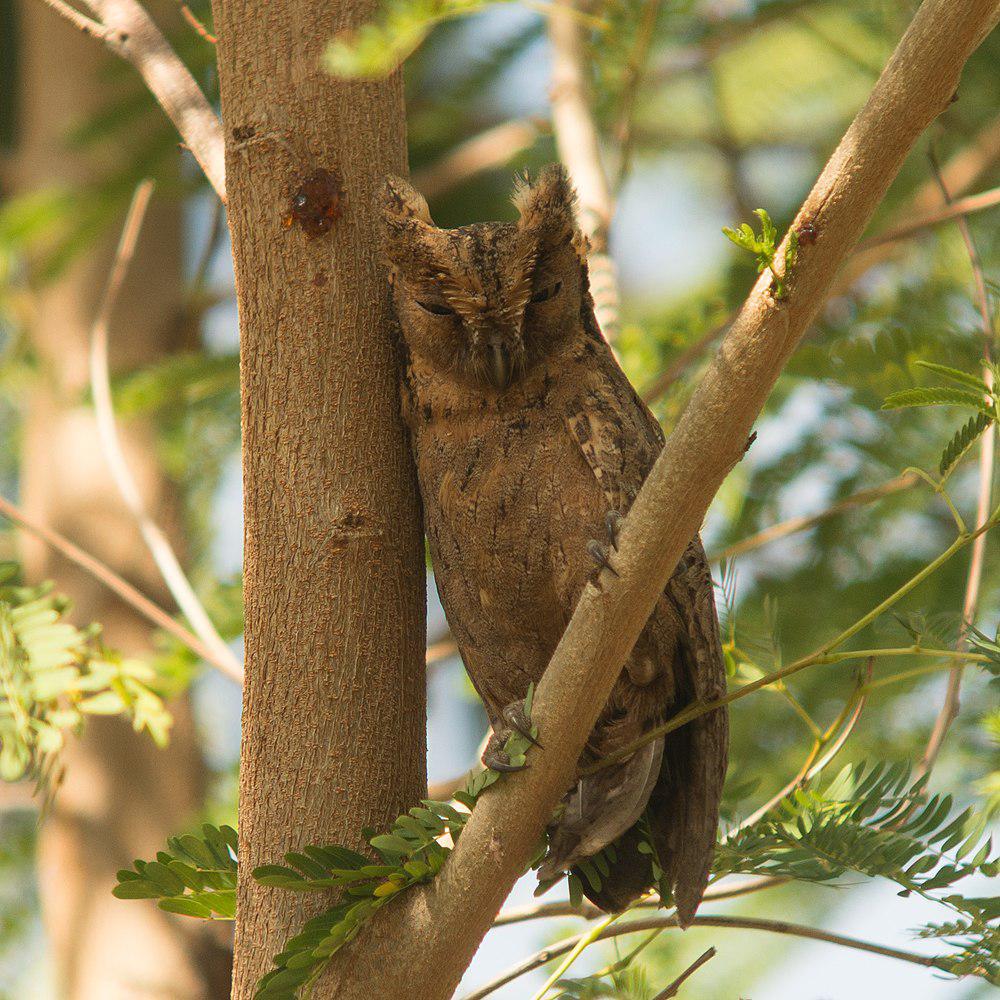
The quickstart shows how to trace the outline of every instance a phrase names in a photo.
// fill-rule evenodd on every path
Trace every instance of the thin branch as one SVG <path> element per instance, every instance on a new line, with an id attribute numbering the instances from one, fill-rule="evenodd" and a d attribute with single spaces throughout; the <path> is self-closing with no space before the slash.
<path id="1" fill-rule="evenodd" d="M 226 664 L 219 669 L 241 684 L 243 677 L 242 666 L 217 631 L 194 592 L 165 534 L 150 516 L 127 463 L 115 422 L 108 364 L 109 323 L 123 282 L 134 254 L 136 244 L 153 188 L 153 181 L 146 180 L 139 184 L 132 199 L 101 303 L 91 330 L 89 359 L 90 365 L 90 380 L 99 437 L 106 461 L 122 499 L 134 518 L 149 551 L 173 597 L 204 645 L 213 651 L 212 663 Z"/>
<path id="2" fill-rule="evenodd" d="M 776 920 L 736 916 L 696 915 L 691 922 L 692 926 L 755 930 L 824 942 L 930 968 L 941 968 L 938 958 L 893 948 L 799 924 Z M 466 996 L 461 1000 L 482 1000 L 505 985 L 559 957 L 574 948 L 585 935 L 578 934 L 544 948 Z M 638 919 L 607 928 L 597 939 L 604 940 L 642 931 L 657 929 L 675 929 L 679 927 L 676 917 L 671 915 Z"/>
<path id="3" fill-rule="evenodd" d="M 406 996 L 419 981 L 425 1000 L 443 1000 L 451 994 L 514 883 L 524 870 L 558 801 L 578 777 L 578 758 L 624 663 L 691 538 L 695 535 L 719 486 L 744 453 L 748 435 L 786 363 L 825 299 L 837 269 L 859 238 L 903 162 L 926 127 L 949 106 L 967 59 L 1000 18 L 997 0 L 924 0 L 876 85 L 809 194 L 793 225 L 809 219 L 821 235 L 814 244 L 801 246 L 793 269 L 784 275 L 788 298 L 774 300 L 769 276 L 762 274 L 644 483 L 621 526 L 614 574 L 602 574 L 599 585 L 589 582 L 535 692 L 532 714 L 546 748 L 532 748 L 529 767 L 507 776 L 480 797 L 448 861 L 430 886 L 411 889 L 396 905 L 378 912 L 378 925 L 361 946 L 336 953 L 325 975 L 346 995 L 364 995 L 365 985 L 377 980 L 383 997 Z M 971 539 L 962 536 L 942 558 L 946 559 Z M 941 556 L 927 570 L 927 576 L 941 563 Z"/>
<path id="4" fill-rule="evenodd" d="M 578 940 L 566 957 L 551 974 L 541 988 L 534 993 L 531 1000 L 544 1000 L 545 996 L 585 949 L 601 937 L 604 931 L 624 915 L 624 912 L 607 914 L 587 931 L 580 935 Z"/>
<path id="5" fill-rule="evenodd" d="M 106 41 L 107 29 L 97 21 L 87 16 L 63 0 L 41 0 L 48 6 L 54 10 L 85 34 L 96 38 L 102 41 Z"/>
<path id="6" fill-rule="evenodd" d="M 999 510 L 985 523 L 973 531 L 959 536 L 947 549 L 874 608 L 837 636 L 810 654 L 710 701 L 694 702 L 665 723 L 649 730 L 640 738 L 603 758 L 594 764 L 580 769 L 580 775 L 588 775 L 626 758 L 647 743 L 676 730 L 711 711 L 721 708 L 812 666 L 835 663 L 872 656 L 927 654 L 937 656 L 949 655 L 972 660 L 973 654 L 936 650 L 922 650 L 916 646 L 901 650 L 854 650 L 838 653 L 832 651 L 866 627 L 940 568 L 956 554 L 995 525 L 1000 517 Z"/>
<path id="7" fill-rule="evenodd" d="M 468 181 L 479 173 L 505 165 L 516 156 L 533 147 L 543 130 L 543 123 L 531 119 L 505 122 L 468 139 L 456 146 L 439 160 L 412 175 L 411 182 L 427 199 L 437 197 Z"/>
<path id="8" fill-rule="evenodd" d="M 964 215 L 959 215 L 956 220 L 968 254 L 974 280 L 976 300 L 982 323 L 984 362 L 982 371 L 983 381 L 991 391 L 994 379 L 992 365 L 994 331 L 982 265 Z M 959 712 L 960 692 L 965 663 L 959 660 L 951 667 L 945 698 L 936 720 L 917 771 L 917 777 L 925 777 L 933 770 L 950 727 Z M 972 548 L 963 601 L 961 624 L 956 644 L 957 652 L 964 649 L 968 632 L 975 619 L 981 584 L 986 538 L 984 533 L 977 538 Z M 986 431 L 980 443 L 976 525 L 986 523 L 990 515 L 996 436 L 995 428 L 991 425 Z M 945 202 L 951 204 L 950 193 L 932 154 L 931 165 Z"/>
<path id="9" fill-rule="evenodd" d="M 787 536 L 806 530 L 827 519 L 849 510 L 875 502 L 885 497 L 910 488 L 919 481 L 914 473 L 907 472 L 883 483 L 878 486 L 858 491 L 836 502 L 817 514 L 795 517 L 771 526 L 721 549 L 708 554 L 711 561 L 728 560 Z"/>
<path id="10" fill-rule="evenodd" d="M 619 145 L 619 161 L 614 190 L 619 194 L 631 168 L 634 143 L 634 121 L 636 105 L 650 51 L 657 20 L 663 0 L 645 0 L 637 29 L 636 41 L 625 69 L 619 114 L 615 132 Z"/>
<path id="11" fill-rule="evenodd" d="M 968 215 L 995 207 L 1000 205 L 1000 186 L 986 191 L 948 202 L 942 207 L 914 217 L 859 244 L 856 253 L 861 254 L 884 245 L 897 242 L 949 221 L 963 218 Z"/>
<path id="12" fill-rule="evenodd" d="M 866 702 L 867 684 L 859 684 L 844 709 L 820 738 L 816 740 L 806 760 L 795 777 L 756 810 L 727 832 L 723 840 L 727 841 L 737 834 L 760 820 L 786 797 L 820 773 L 836 757 L 847 741 L 859 720 Z M 870 680 L 875 657 L 869 657 L 864 676 L 866 682 Z M 817 758 L 828 742 L 829 747 L 822 757 Z"/>
<path id="13" fill-rule="evenodd" d="M 667 1000 L 677 996 L 680 988 L 684 982 L 710 960 L 715 957 L 717 953 L 715 947 L 710 947 L 693 962 L 661 992 L 657 994 L 654 1000 Z"/>
<path id="14" fill-rule="evenodd" d="M 162 109 L 175 125 L 185 145 L 189 148 L 221 200 L 226 201 L 224 147 L 221 123 L 193 77 L 143 7 L 135 0 L 86 0 L 86 7 L 96 15 L 98 20 L 87 17 L 61 0 L 41 0 L 85 33 L 98 39 L 136 68 Z"/>
<path id="15" fill-rule="evenodd" d="M 578 917 L 589 920 L 603 916 L 605 912 L 588 902 L 584 902 L 577 906 L 566 900 L 508 908 L 501 912 L 492 924 L 493 928 L 540 919 L 559 917 Z M 754 876 L 727 886 L 724 882 L 709 887 L 704 894 L 704 901 L 719 901 L 743 896 L 785 884 L 790 880 L 786 877 L 772 876 L 758 877 Z M 661 904 L 658 895 L 653 893 L 634 904 L 634 909 L 659 908 Z"/>
<path id="16" fill-rule="evenodd" d="M 550 95 L 554 136 L 561 161 L 565 164 L 578 196 L 577 212 L 581 228 L 590 243 L 590 277 L 596 317 L 601 330 L 608 342 L 614 342 L 618 326 L 620 297 L 615 266 L 608 252 L 608 236 L 614 209 L 613 193 L 601 156 L 599 133 L 592 113 L 592 99 L 587 71 L 588 59 L 585 31 L 572 0 L 554 0 L 549 9 L 548 23 L 552 57 L 552 79 Z"/>
<path id="17" fill-rule="evenodd" d="M 209 32 L 204 24 L 191 10 L 187 4 L 180 0 L 178 5 L 183 18 L 194 31 L 202 38 L 206 41 L 214 45 L 217 43 L 217 38 L 213 33 Z"/>
<path id="18" fill-rule="evenodd" d="M 213 651 L 196 636 L 105 564 L 57 532 L 29 516 L 5 498 L 0 497 L 0 514 L 41 540 L 103 584 L 155 626 L 172 635 L 206 661 L 224 672 L 228 670 L 223 661 L 217 660 Z"/>
<path id="19" fill-rule="evenodd" d="M 691 364 L 703 355 L 731 326 L 734 316 L 730 315 L 723 322 L 712 327 L 697 340 L 683 350 L 663 373 L 655 378 L 640 394 L 645 403 L 651 404 L 663 396 Z"/>

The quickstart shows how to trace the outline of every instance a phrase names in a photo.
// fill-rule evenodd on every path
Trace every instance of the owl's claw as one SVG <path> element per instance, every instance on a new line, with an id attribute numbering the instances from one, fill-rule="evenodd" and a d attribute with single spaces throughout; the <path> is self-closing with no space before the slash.
<path id="1" fill-rule="evenodd" d="M 599 569 L 607 569 L 613 576 L 617 577 L 620 575 L 610 562 L 606 549 L 596 540 L 590 540 L 587 544 L 587 549 L 588 553 L 597 565 Z"/>
<path id="2" fill-rule="evenodd" d="M 612 548 L 618 552 L 618 539 L 620 527 L 623 521 L 622 515 L 617 510 L 609 510 L 605 516 L 605 523 L 608 539 Z"/>
<path id="3" fill-rule="evenodd" d="M 491 770 L 503 773 L 509 773 L 518 771 L 528 768 L 528 763 L 516 765 L 510 763 L 510 759 L 504 748 L 507 739 L 506 735 L 494 733 L 488 742 L 481 759 L 484 766 Z"/>
<path id="4" fill-rule="evenodd" d="M 532 733 L 532 724 L 525 711 L 523 700 L 512 703 L 505 707 L 501 714 L 505 723 L 536 747 L 542 748 L 542 744 Z"/>

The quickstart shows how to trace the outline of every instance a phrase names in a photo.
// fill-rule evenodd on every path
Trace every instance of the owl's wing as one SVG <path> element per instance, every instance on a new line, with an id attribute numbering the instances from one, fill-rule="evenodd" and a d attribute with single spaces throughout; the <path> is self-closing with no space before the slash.
<path id="1" fill-rule="evenodd" d="M 685 925 L 694 914 L 706 886 L 715 844 L 719 806 L 728 758 L 728 715 L 724 708 L 700 717 L 665 739 L 660 774 L 649 798 L 650 824 L 659 859 L 672 888 L 680 922 Z M 644 635 L 646 649 L 651 641 L 661 668 L 673 671 L 675 699 L 662 707 L 662 721 L 691 701 L 716 699 L 726 692 L 726 675 L 710 570 L 699 537 L 693 538 L 664 593 L 677 615 L 665 615 L 662 601 Z M 588 395 L 565 415 L 566 426 L 596 478 L 608 507 L 625 515 L 662 447 L 664 437 L 658 424 L 622 374 L 607 386 L 608 391 Z M 629 881 L 628 873 L 622 872 L 624 883 Z"/>

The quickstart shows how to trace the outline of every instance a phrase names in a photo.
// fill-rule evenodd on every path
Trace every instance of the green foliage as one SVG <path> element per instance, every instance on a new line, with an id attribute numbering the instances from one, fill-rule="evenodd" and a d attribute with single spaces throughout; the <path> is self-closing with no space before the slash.
<path id="1" fill-rule="evenodd" d="M 955 384 L 909 388 L 892 393 L 885 397 L 882 408 L 887 410 L 892 409 L 950 405 L 975 410 L 976 414 L 955 432 L 944 448 L 938 463 L 940 482 L 944 483 L 980 436 L 997 421 L 999 411 L 997 394 L 977 375 L 948 366 L 917 359 L 916 365 Z"/>
<path id="2" fill-rule="evenodd" d="M 0 779 L 14 782 L 31 772 L 43 784 L 52 773 L 67 731 L 78 731 L 87 715 L 126 715 L 137 732 L 146 730 L 158 745 L 166 746 L 171 718 L 155 688 L 156 672 L 143 661 L 123 658 L 99 642 L 99 628 L 78 629 L 63 618 L 69 605 L 66 599 L 52 593 L 50 584 L 32 588 L 15 585 L 17 566 L 0 563 Z"/>
<path id="3" fill-rule="evenodd" d="M 567 1000 L 654 1000 L 655 992 L 649 980 L 648 973 L 640 967 L 626 967 L 612 971 L 574 979 L 566 978 L 558 980 L 554 987 L 562 991 L 556 995 L 556 1000 L 563 998 Z"/>
<path id="4" fill-rule="evenodd" d="M 937 966 L 956 976 L 976 975 L 986 979 L 995 985 L 1000 984 L 1000 925 L 997 921 L 1000 913 L 995 899 L 979 900 L 983 905 L 979 913 L 971 916 L 962 916 L 948 922 L 927 924 L 917 930 L 917 937 L 943 940 L 957 952 L 936 959 Z"/>
<path id="5" fill-rule="evenodd" d="M 980 412 L 959 429 L 945 447 L 939 462 L 938 470 L 942 480 L 948 477 L 976 441 L 994 422 L 988 413 Z"/>
<path id="6" fill-rule="evenodd" d="M 159 851 L 154 862 L 136 861 L 134 870 L 127 869 L 117 872 L 118 884 L 112 891 L 118 899 L 157 899 L 159 908 L 165 911 L 205 919 L 234 919 L 236 909 L 237 847 L 237 832 L 229 826 L 216 827 L 207 824 L 202 827 L 202 837 L 187 835 L 168 839 L 168 851 Z"/>
<path id="7" fill-rule="evenodd" d="M 757 208 L 754 213 L 761 219 L 761 235 L 757 235 L 749 224 L 743 222 L 737 231 L 729 227 L 723 227 L 722 231 L 735 245 L 752 254 L 756 258 L 758 274 L 770 269 L 774 280 L 774 297 L 778 300 L 784 299 L 787 294 L 785 275 L 793 265 L 797 256 L 798 236 L 794 229 L 789 232 L 783 258 L 784 262 L 783 274 L 779 274 L 776 268 L 776 262 L 778 246 L 777 230 L 768 213 L 764 208 Z"/>
<path id="8" fill-rule="evenodd" d="M 720 844 L 715 863 L 715 876 L 733 873 L 780 876 L 808 882 L 827 883 L 849 872 L 887 879 L 901 887 L 900 895 L 918 894 L 949 907 L 982 931 L 984 901 L 959 895 L 954 886 L 972 875 L 996 876 L 1000 871 L 1000 861 L 992 853 L 992 844 L 970 808 L 954 815 L 951 795 L 925 796 L 924 782 L 910 783 L 910 770 L 905 764 L 846 766 L 837 777 L 824 786 L 816 779 L 791 794 L 757 822 L 738 830 Z M 1000 984 L 994 967 L 991 981 Z"/>
<path id="9" fill-rule="evenodd" d="M 457 842 L 478 796 L 502 776 L 498 771 L 487 770 L 474 772 L 455 797 L 465 812 L 448 802 L 425 800 L 395 820 L 386 834 L 363 831 L 376 860 L 340 845 L 310 846 L 284 855 L 287 865 L 267 864 L 254 869 L 252 877 L 262 885 L 300 892 L 341 890 L 342 897 L 333 907 L 309 921 L 274 959 L 275 967 L 261 979 L 256 996 L 262 1000 L 290 1000 L 317 980 L 332 955 L 356 936 L 370 917 L 408 887 L 432 880 L 443 866 L 453 844 Z M 136 861 L 134 870 L 121 870 L 113 894 L 120 899 L 157 899 L 162 910 L 204 919 L 231 919 L 235 916 L 238 841 L 235 829 L 204 825 L 202 838 L 187 836 L 168 840 L 168 851 L 158 853 L 155 862 Z M 516 731 L 504 745 L 511 765 L 523 764 L 532 742 Z M 525 700 L 524 713 L 529 720 L 534 691 L 532 685 Z M 541 847 L 531 865 L 541 860 Z"/>

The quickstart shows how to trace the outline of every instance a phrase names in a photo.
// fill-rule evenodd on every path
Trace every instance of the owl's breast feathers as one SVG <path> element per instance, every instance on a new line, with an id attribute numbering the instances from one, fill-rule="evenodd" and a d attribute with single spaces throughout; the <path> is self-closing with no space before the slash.
<path id="1" fill-rule="evenodd" d="M 506 393 L 473 393 L 433 374 L 408 369 L 403 410 L 410 430 L 424 504 L 425 520 L 439 593 L 468 671 L 494 721 L 504 706 L 524 696 L 529 682 L 539 680 L 595 566 L 586 550 L 589 539 L 604 539 L 607 512 L 626 514 L 664 442 L 659 425 L 637 396 L 603 340 L 590 329 L 560 353 L 540 363 Z M 705 886 L 713 848 L 726 761 L 728 733 L 725 711 L 716 711 L 695 721 L 646 753 L 579 783 L 567 800 L 565 818 L 553 837 L 549 869 L 567 868 L 625 833 L 647 803 L 653 842 L 684 922 L 693 914 Z M 697 536 L 661 597 L 605 707 L 581 759 L 586 764 L 634 740 L 692 700 L 715 698 L 725 692 L 725 673 L 709 569 Z M 649 864 L 633 851 L 606 882 L 615 888 L 591 895 L 604 908 L 618 908 L 648 886 Z"/>

